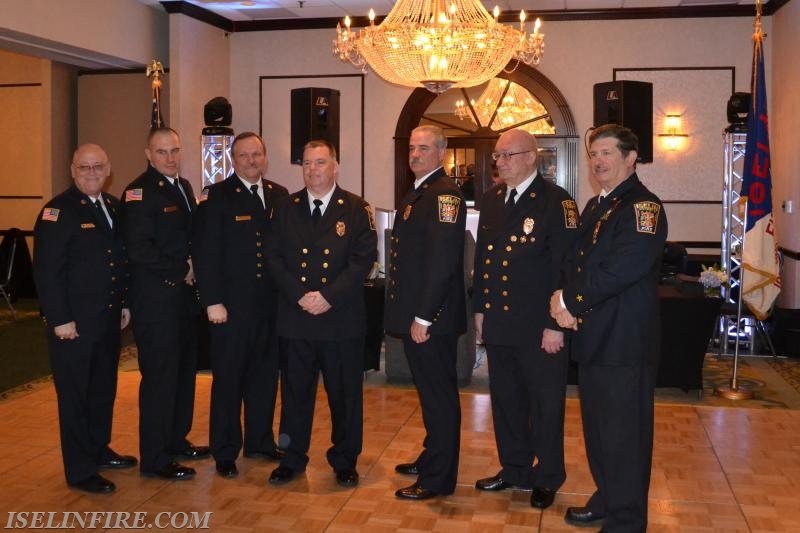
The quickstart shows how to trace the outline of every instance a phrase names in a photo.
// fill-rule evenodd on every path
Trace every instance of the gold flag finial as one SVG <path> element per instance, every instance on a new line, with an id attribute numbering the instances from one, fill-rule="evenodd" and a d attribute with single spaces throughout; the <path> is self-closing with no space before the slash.
<path id="1" fill-rule="evenodd" d="M 149 78 L 153 77 L 152 84 L 153 88 L 160 88 L 162 84 L 160 77 L 162 75 L 165 73 L 162 63 L 160 61 L 153 59 L 148 65 L 146 71 L 146 76 Z"/>

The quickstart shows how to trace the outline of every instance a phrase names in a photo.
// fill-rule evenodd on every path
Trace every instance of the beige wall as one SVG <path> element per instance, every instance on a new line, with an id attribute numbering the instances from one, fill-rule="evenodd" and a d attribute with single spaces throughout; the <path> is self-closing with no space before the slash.
<path id="1" fill-rule="evenodd" d="M 709 67 L 736 66 L 736 90 L 747 90 L 752 53 L 749 37 L 752 32 L 752 18 L 732 18 L 617 21 L 549 22 L 545 26 L 547 45 L 545 56 L 539 68 L 563 93 L 582 133 L 593 123 L 592 87 L 594 83 L 612 80 L 614 68 L 659 68 L 681 66 Z M 231 36 L 231 100 L 234 107 L 234 126 L 237 131 L 258 128 L 258 76 L 290 76 L 352 73 L 356 71 L 333 58 L 329 51 L 334 30 L 310 30 L 255 33 L 236 33 Z M 392 86 L 371 73 L 366 78 L 365 98 L 366 138 L 364 149 L 368 200 L 378 207 L 393 206 L 393 135 L 400 111 L 410 93 L 409 89 Z M 640 167 L 645 182 L 650 174 L 678 176 L 672 183 L 673 190 L 664 190 L 661 182 L 654 183 L 663 194 L 678 200 L 693 196 L 709 200 L 706 188 L 694 194 L 690 192 L 695 181 L 692 173 L 701 168 L 705 174 L 718 172 L 721 184 L 722 154 L 721 129 L 725 124 L 725 100 L 719 102 L 713 125 L 696 124 L 693 128 L 697 145 L 714 147 L 709 151 L 698 150 Z M 583 203 L 594 194 L 585 158 L 581 156 L 579 170 L 579 204 Z M 679 238 L 698 240 L 690 228 L 680 224 L 686 216 L 676 216 L 676 230 L 680 230 Z M 718 216 L 711 214 L 716 220 L 701 221 L 696 228 L 719 227 Z M 670 83 L 682 84 L 684 76 L 676 70 Z M 702 92 L 704 87 L 699 84 L 685 91 L 690 95 L 693 91 Z M 706 161 L 711 158 L 718 162 L 709 169 Z M 286 180 L 285 176 L 273 176 L 277 181 Z M 343 108 L 342 117 L 347 117 L 349 111 Z M 297 180 L 289 182 L 297 188 Z"/>
<path id="2" fill-rule="evenodd" d="M 149 6 L 134 0 L 3 0 L 0 4 L 0 47 L 21 51 L 67 63 L 96 68 L 119 68 L 143 66 L 153 58 L 167 57 L 168 49 L 168 38 L 167 15 L 160 6 Z"/>
<path id="3" fill-rule="evenodd" d="M 112 173 L 105 190 L 119 197 L 127 184 L 146 169 L 145 144 L 150 127 L 152 100 L 151 80 L 142 72 L 134 73 L 84 74 L 78 78 L 78 143 L 97 143 L 106 150 L 112 165 Z M 169 117 L 169 75 L 165 75 L 161 95 L 163 116 Z"/>
<path id="4" fill-rule="evenodd" d="M 800 152 L 798 148 L 800 133 L 797 122 L 800 115 L 800 62 L 797 52 L 800 48 L 800 37 L 797 30 L 800 25 L 800 0 L 793 0 L 784 6 L 774 18 L 773 31 L 768 37 L 765 45 L 767 50 L 773 49 L 773 63 L 775 67 L 768 81 L 770 116 L 770 147 L 772 156 L 773 204 L 780 246 L 800 253 Z M 777 302 L 782 307 L 795 309 L 800 308 L 800 261 L 785 257 L 782 292 Z M 782 211 L 781 204 L 788 200 L 792 201 L 795 212 L 788 214 Z"/>
<path id="5" fill-rule="evenodd" d="M 3 127 L 13 142 L 0 143 L 0 209 L 0 228 L 18 227 L 24 230 L 32 229 L 37 213 L 45 201 L 68 186 L 70 180 L 53 176 L 62 170 L 68 174 L 69 151 L 74 139 L 74 72 L 71 68 L 53 63 L 48 60 L 0 50 L 0 107 L 3 111 Z"/>
<path id="6" fill-rule="evenodd" d="M 179 132 L 183 141 L 184 153 L 181 174 L 193 184 L 196 194 L 200 194 L 202 180 L 201 135 L 204 126 L 203 107 L 208 101 L 217 96 L 223 96 L 229 99 L 229 68 L 230 54 L 228 34 L 221 30 L 185 16 L 177 15 L 170 15 L 170 64 L 174 65 L 169 73 L 170 93 L 170 112 L 167 124 Z"/>

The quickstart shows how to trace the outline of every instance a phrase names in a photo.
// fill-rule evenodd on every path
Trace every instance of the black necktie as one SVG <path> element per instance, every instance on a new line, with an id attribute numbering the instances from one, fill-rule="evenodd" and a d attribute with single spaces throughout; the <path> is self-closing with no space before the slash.
<path id="1" fill-rule="evenodd" d="M 515 206 L 515 198 L 517 194 L 517 190 L 514 188 L 510 190 L 509 196 L 506 202 L 506 206 L 510 208 Z"/>
<path id="2" fill-rule="evenodd" d="M 258 184 L 254 184 L 250 186 L 250 190 L 255 198 L 256 198 L 263 208 L 264 204 L 258 194 Z"/>
<path id="3" fill-rule="evenodd" d="M 321 218 L 322 214 L 321 209 L 322 204 L 323 204 L 322 200 L 316 199 L 313 202 L 315 206 L 312 212 L 312 222 L 315 226 Z"/>
<path id="4" fill-rule="evenodd" d="M 108 219 L 101 205 L 101 199 L 96 199 L 92 201 L 94 206 L 98 213 L 98 215 L 104 222 L 107 228 L 111 227 Z"/>

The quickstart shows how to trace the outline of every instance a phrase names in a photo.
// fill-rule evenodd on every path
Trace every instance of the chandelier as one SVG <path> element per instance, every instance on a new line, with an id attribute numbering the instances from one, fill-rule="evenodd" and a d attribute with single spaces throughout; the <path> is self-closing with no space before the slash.
<path id="1" fill-rule="evenodd" d="M 468 105 L 463 99 L 456 100 L 454 113 L 460 120 L 469 120 L 476 125 L 476 117 L 481 126 L 487 126 L 496 131 L 504 130 L 518 124 L 524 129 L 534 134 L 555 134 L 555 129 L 549 119 L 549 114 L 544 105 L 525 88 L 508 80 L 500 78 L 492 78 L 477 100 L 471 99 Z"/>
<path id="2" fill-rule="evenodd" d="M 442 93 L 451 88 L 475 86 L 490 80 L 512 60 L 533 66 L 539 64 L 544 49 L 544 34 L 540 32 L 541 21 L 536 19 L 533 33 L 526 35 L 524 10 L 520 14 L 520 25 L 518 30 L 499 22 L 500 8 L 494 7 L 494 17 L 488 13 L 479 0 L 451 0 L 449 7 L 445 7 L 445 0 L 398 0 L 381 24 L 376 26 L 374 9 L 369 12 L 370 25 L 356 33 L 350 29 L 350 18 L 346 16 L 344 29 L 337 23 L 337 37 L 333 42 L 333 54 L 341 60 L 350 63 L 365 72 L 369 66 L 383 79 L 394 84 L 411 87 L 422 86 L 435 93 Z"/>

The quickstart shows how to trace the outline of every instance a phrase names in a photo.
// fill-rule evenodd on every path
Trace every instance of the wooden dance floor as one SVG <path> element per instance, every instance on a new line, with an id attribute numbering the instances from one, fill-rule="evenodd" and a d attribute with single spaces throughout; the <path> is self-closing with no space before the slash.
<path id="1" fill-rule="evenodd" d="M 356 489 L 339 488 L 325 459 L 331 429 L 323 389 L 318 396 L 310 464 L 305 476 L 277 489 L 266 482 L 275 462 L 239 458 L 240 477 L 226 480 L 215 474 L 214 460 L 206 459 L 192 463 L 199 473 L 193 481 L 169 482 L 139 476 L 138 469 L 104 472 L 118 487 L 112 495 L 90 495 L 69 489 L 65 484 L 59 448 L 55 394 L 52 384 L 44 384 L 0 402 L 0 524 L 7 525 L 10 512 L 146 512 L 145 523 L 151 524 L 159 512 L 210 514 L 208 528 L 215 532 L 274 531 L 313 532 L 430 532 L 547 532 L 578 531 L 562 522 L 566 507 L 583 504 L 594 487 L 584 457 L 578 400 L 567 400 L 565 445 L 568 477 L 553 506 L 543 512 L 529 507 L 529 493 L 514 491 L 487 493 L 474 489 L 476 479 L 496 474 L 498 469 L 488 394 L 461 393 L 463 415 L 459 483 L 455 495 L 421 502 L 399 501 L 393 491 L 414 481 L 394 473 L 394 464 L 415 459 L 424 434 L 416 392 L 409 387 L 365 385 L 364 449 L 358 465 L 362 480 Z M 656 414 L 654 462 L 650 498 L 650 531 L 742 531 L 800 531 L 800 412 L 789 410 L 759 410 L 658 404 Z M 138 455 L 138 371 L 121 371 L 112 446 L 119 453 Z M 196 444 L 207 444 L 210 375 L 198 375 L 195 427 L 190 437 Z"/>

